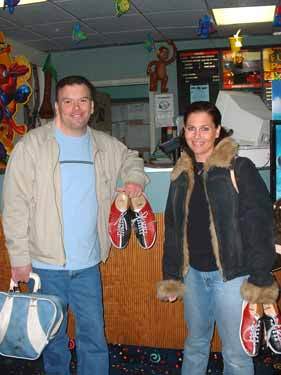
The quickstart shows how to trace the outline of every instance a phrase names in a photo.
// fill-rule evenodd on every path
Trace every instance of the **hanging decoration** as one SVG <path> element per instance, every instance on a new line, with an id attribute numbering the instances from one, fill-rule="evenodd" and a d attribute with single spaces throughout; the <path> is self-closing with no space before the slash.
<path id="1" fill-rule="evenodd" d="M 52 80 L 53 78 L 56 82 L 57 80 L 57 72 L 51 61 L 51 54 L 48 54 L 43 66 L 44 78 L 44 91 L 43 100 L 39 111 L 39 115 L 41 119 L 50 119 L 54 117 L 54 113 L 51 101 L 51 94 Z"/>
<path id="2" fill-rule="evenodd" d="M 19 4 L 20 0 L 4 0 L 3 9 L 5 10 L 7 7 L 9 12 L 11 14 L 15 13 L 14 12 L 15 7 Z"/>
<path id="3" fill-rule="evenodd" d="M 275 11 L 273 22 L 273 26 L 276 27 L 281 27 L 281 4 L 279 5 L 277 5 Z"/>
<path id="4" fill-rule="evenodd" d="M 212 18 L 208 15 L 204 15 L 199 21 L 199 27 L 198 25 L 197 35 L 198 35 L 202 38 L 203 38 L 207 39 L 209 36 L 209 34 L 216 32 Z"/>
<path id="5" fill-rule="evenodd" d="M 239 36 L 241 29 L 239 29 L 233 36 L 229 37 L 229 41 L 232 53 L 234 53 L 234 54 L 239 52 L 242 46 L 243 37 L 241 36 Z"/>
<path id="6" fill-rule="evenodd" d="M 27 81 L 30 79 L 31 73 L 31 69 L 30 64 L 24 56 L 17 56 L 13 59 L 10 54 L 12 47 L 5 42 L 4 34 L 0 31 L 0 162 L 2 167 L 7 161 L 9 155 L 13 148 L 13 144 L 16 135 L 24 135 L 27 130 L 27 126 L 24 124 L 17 124 L 15 119 L 19 104 L 23 105 L 29 100 L 32 90 Z"/>
<path id="7" fill-rule="evenodd" d="M 241 30 L 240 28 L 233 36 L 229 37 L 230 49 L 231 47 L 233 61 L 236 65 L 237 66 L 244 64 L 243 63 L 244 58 L 240 50 L 242 46 L 243 37 L 239 35 Z"/>
<path id="8" fill-rule="evenodd" d="M 158 82 L 160 82 L 160 87 L 161 93 L 168 93 L 168 87 L 167 85 L 168 81 L 168 76 L 166 66 L 174 62 L 176 58 L 176 53 L 177 51 L 175 43 L 171 40 L 167 40 L 168 47 L 164 46 L 159 47 L 156 53 L 157 56 L 157 60 L 153 60 L 148 63 L 146 72 L 149 77 L 149 91 L 156 92 L 158 87 Z"/>
<path id="9" fill-rule="evenodd" d="M 75 42 L 79 43 L 79 42 L 87 39 L 87 37 L 86 33 L 81 30 L 81 27 L 79 23 L 75 23 L 72 30 L 72 38 Z"/>
<path id="10" fill-rule="evenodd" d="M 147 38 L 144 42 L 144 46 L 145 48 L 148 52 L 152 52 L 152 50 L 155 50 L 155 43 L 150 33 L 148 35 L 147 33 Z"/>
<path id="11" fill-rule="evenodd" d="M 128 12 L 130 8 L 131 4 L 130 5 L 130 0 L 114 0 L 115 4 L 115 7 L 117 16 L 120 16 Z"/>
<path id="12" fill-rule="evenodd" d="M 58 78 L 57 77 L 57 72 L 52 62 L 51 56 L 50 52 L 47 56 L 42 69 L 44 73 L 46 72 L 50 72 L 52 78 L 57 82 Z"/>

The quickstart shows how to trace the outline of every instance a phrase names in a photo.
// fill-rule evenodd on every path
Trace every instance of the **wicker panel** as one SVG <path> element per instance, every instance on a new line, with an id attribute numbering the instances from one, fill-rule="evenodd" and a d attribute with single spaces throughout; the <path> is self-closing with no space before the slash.
<path id="1" fill-rule="evenodd" d="M 5 245 L 5 240 L 4 238 L 2 225 L 0 219 L 0 290 L 2 290 L 7 291 L 9 287 L 11 274 L 10 273 L 10 264 L 8 254 Z"/>
<path id="2" fill-rule="evenodd" d="M 102 266 L 102 273 L 104 289 L 106 332 L 109 341 L 113 343 L 121 343 L 162 347 L 167 343 L 172 347 L 182 347 L 183 339 L 185 335 L 185 331 L 183 321 L 182 303 L 178 302 L 171 304 L 167 304 L 159 301 L 156 297 L 156 282 L 161 279 L 161 265 L 163 230 L 163 222 L 162 215 L 157 215 L 158 230 L 158 234 L 156 242 L 152 249 L 146 250 L 142 249 L 139 245 L 133 233 L 128 247 L 123 250 L 112 249 L 111 256 L 108 262 Z"/>

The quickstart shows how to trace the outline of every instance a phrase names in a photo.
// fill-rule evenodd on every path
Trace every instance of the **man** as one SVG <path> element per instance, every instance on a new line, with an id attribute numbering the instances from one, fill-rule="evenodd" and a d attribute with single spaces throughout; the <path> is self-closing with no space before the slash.
<path id="1" fill-rule="evenodd" d="M 137 152 L 130 150 L 116 139 L 104 133 L 91 129 L 87 125 L 90 117 L 94 110 L 94 89 L 90 82 L 83 77 L 77 76 L 69 76 L 59 81 L 56 88 L 55 119 L 44 126 L 31 131 L 16 144 L 8 163 L 3 186 L 3 226 L 12 269 L 12 277 L 15 282 L 23 281 L 28 282 L 31 269 L 40 275 L 42 286 L 42 292 L 59 296 L 71 309 L 75 315 L 78 368 L 76 372 L 80 375 L 109 375 L 108 351 L 104 333 L 103 307 L 99 265 L 100 261 L 105 262 L 109 254 L 110 242 L 107 233 L 111 201 L 114 195 L 118 178 L 122 179 L 124 186 L 118 190 L 123 191 L 131 198 L 140 196 L 147 181 L 143 168 L 143 161 L 138 157 Z M 64 321 L 59 333 L 49 344 L 43 354 L 46 375 L 69 375 L 70 353 L 67 346 L 66 321 Z"/>

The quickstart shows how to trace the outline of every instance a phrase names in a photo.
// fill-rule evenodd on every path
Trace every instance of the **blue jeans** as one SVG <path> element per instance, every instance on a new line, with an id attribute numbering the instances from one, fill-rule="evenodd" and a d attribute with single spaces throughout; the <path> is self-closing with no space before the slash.
<path id="1" fill-rule="evenodd" d="M 75 317 L 76 339 L 76 348 L 78 365 L 77 370 L 77 375 L 109 375 L 109 354 L 104 332 L 104 324 L 103 311 L 102 292 L 99 265 L 82 270 L 68 271 L 46 270 L 33 268 L 34 272 L 38 273 L 41 279 L 42 289 L 42 293 L 57 295 L 68 305 L 73 312 Z M 66 333 L 67 321 L 66 316 L 58 333 L 53 340 L 52 339 L 43 352 L 44 369 L 46 375 L 70 375 L 70 352 L 68 348 L 68 337 Z"/>
<path id="2" fill-rule="evenodd" d="M 184 357 L 181 375 L 205 375 L 207 370 L 211 339 L 212 339 L 215 321 L 222 343 L 222 353 L 224 361 L 224 375 L 254 375 L 254 368 L 252 358 L 245 353 L 240 342 L 239 333 L 242 304 L 242 299 L 240 293 L 240 287 L 245 277 L 239 277 L 230 281 L 224 282 L 219 271 L 207 272 L 200 272 L 190 267 L 189 271 L 185 278 L 184 282 L 186 287 L 184 298 L 184 313 L 188 331 L 188 335 L 185 342 L 184 351 Z"/>

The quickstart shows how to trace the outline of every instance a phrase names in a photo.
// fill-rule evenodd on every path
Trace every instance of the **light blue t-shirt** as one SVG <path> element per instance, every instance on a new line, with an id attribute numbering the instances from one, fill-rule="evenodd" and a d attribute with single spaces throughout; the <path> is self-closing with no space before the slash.
<path id="1" fill-rule="evenodd" d="M 33 260 L 32 265 L 37 268 L 54 269 L 74 270 L 87 268 L 95 265 L 100 262 L 100 252 L 97 228 L 97 210 L 98 206 L 97 201 L 95 183 L 95 170 L 93 160 L 93 149 L 89 131 L 79 137 L 66 136 L 57 128 L 55 134 L 60 150 L 60 155 L 59 157 L 61 172 L 62 205 L 64 236 L 64 244 L 66 256 L 66 263 L 64 267 L 51 265 Z"/>

